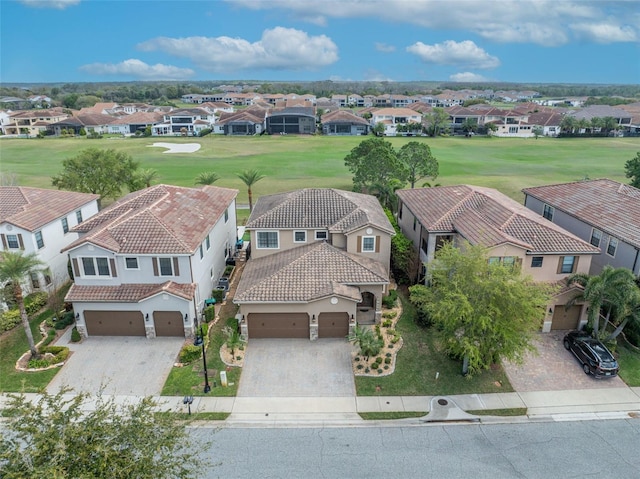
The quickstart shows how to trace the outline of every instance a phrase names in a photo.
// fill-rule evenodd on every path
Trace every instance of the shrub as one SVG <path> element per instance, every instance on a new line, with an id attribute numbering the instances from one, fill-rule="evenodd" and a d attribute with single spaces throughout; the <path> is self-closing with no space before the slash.
<path id="1" fill-rule="evenodd" d="M 71 341 L 73 342 L 77 342 L 81 341 L 81 336 L 76 327 L 75 326 L 72 330 L 71 337 Z"/>
<path id="2" fill-rule="evenodd" d="M 382 322 L 382 326 L 387 328 L 391 327 L 392 323 L 392 321 L 388 319 Z"/>
<path id="3" fill-rule="evenodd" d="M 353 359 L 357 362 L 361 361 L 360 360 L 360 357 L 358 356 L 357 356 Z"/>
<path id="4" fill-rule="evenodd" d="M 18 309 L 13 309 L 2 313 L 0 316 L 0 331 L 7 331 L 12 329 L 21 322 L 20 313 Z"/>
<path id="5" fill-rule="evenodd" d="M 34 314 L 41 310 L 47 303 L 48 295 L 44 292 L 37 292 L 27 295 L 24 299 L 25 309 L 28 315 Z"/>
<path id="6" fill-rule="evenodd" d="M 386 370 L 390 369 L 389 368 L 389 365 L 385 365 L 384 368 Z"/>
<path id="7" fill-rule="evenodd" d="M 50 329 L 47 331 L 47 335 L 46 337 L 43 341 L 41 347 L 49 345 L 55 338 L 56 336 L 56 332 L 54 329 Z"/>
<path id="8" fill-rule="evenodd" d="M 204 319 L 206 323 L 207 323 L 215 319 L 215 308 L 213 305 L 205 308 L 203 312 L 204 314 Z"/>
<path id="9" fill-rule="evenodd" d="M 44 354 L 49 353 L 55 356 L 52 359 L 48 360 L 48 365 L 57 364 L 62 362 L 66 360 L 69 355 L 69 348 L 61 346 L 47 346 L 39 348 L 39 354 Z"/>
<path id="10" fill-rule="evenodd" d="M 190 345 L 184 345 L 179 354 L 179 359 L 181 363 L 187 364 L 192 362 L 200 358 L 202 352 L 200 347 L 194 345 L 188 344 Z"/>
<path id="11" fill-rule="evenodd" d="M 364 367 L 364 365 L 363 364 L 359 364 L 355 367 L 359 370 L 363 369 Z"/>
<path id="12" fill-rule="evenodd" d="M 386 357 L 384 361 L 385 364 L 389 364 L 391 363 L 391 359 L 390 357 Z"/>
<path id="13" fill-rule="evenodd" d="M 367 367 L 364 372 L 367 373 L 371 372 L 370 371 L 370 368 L 368 367 Z"/>
<path id="14" fill-rule="evenodd" d="M 233 271 L 234 270 L 234 266 L 232 265 L 227 265 L 225 268 L 223 276 L 229 277 Z"/>
<path id="15" fill-rule="evenodd" d="M 390 358 L 392 355 L 391 353 L 387 352 L 385 355 L 386 358 Z"/>
<path id="16" fill-rule="evenodd" d="M 68 311 L 60 318 L 54 324 L 54 328 L 58 330 L 60 330 L 64 329 L 70 325 L 74 323 L 74 315 L 73 311 Z"/>
<path id="17" fill-rule="evenodd" d="M 226 291 L 218 289 L 213 289 L 212 292 L 211 297 L 215 299 L 218 304 L 222 303 L 224 299 Z"/>
<path id="18" fill-rule="evenodd" d="M 388 329 L 387 331 L 387 335 L 392 336 L 396 335 L 396 330 L 394 329 Z"/>
<path id="19" fill-rule="evenodd" d="M 390 311 L 382 314 L 382 317 L 386 319 L 392 319 L 396 317 L 397 315 L 397 311 Z M 390 320 L 389 322 L 391 322 Z"/>
<path id="20" fill-rule="evenodd" d="M 49 366 L 50 365 L 49 361 L 48 361 L 44 359 L 30 359 L 28 363 L 28 368 L 35 369 L 45 368 Z"/>
<path id="21" fill-rule="evenodd" d="M 383 297 L 382 300 L 383 306 L 389 309 L 395 307 L 397 300 L 397 290 L 393 289 L 395 290 L 390 290 L 388 295 Z"/>
<path id="22" fill-rule="evenodd" d="M 383 373 L 383 369 L 379 368 L 378 367 L 377 371 L 380 375 L 381 374 Z"/>

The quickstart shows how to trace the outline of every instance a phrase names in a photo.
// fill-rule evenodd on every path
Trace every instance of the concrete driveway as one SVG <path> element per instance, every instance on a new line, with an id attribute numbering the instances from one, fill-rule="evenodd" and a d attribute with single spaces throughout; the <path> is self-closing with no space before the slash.
<path id="1" fill-rule="evenodd" d="M 238 390 L 237 397 L 355 397 L 355 386 L 350 354 L 353 346 L 343 339 L 321 339 L 314 341 L 303 339 L 250 339 L 246 348 L 243 369 Z"/>
<path id="2" fill-rule="evenodd" d="M 508 363 L 503 364 L 505 371 L 514 389 L 519 392 L 566 390 L 625 387 L 624 383 L 619 377 L 602 379 L 596 379 L 592 376 L 584 373 L 580 364 L 572 353 L 566 350 L 563 345 L 563 338 L 567 331 L 553 331 L 549 333 L 539 333 L 535 343 L 539 354 L 529 354 L 523 365 L 518 366 Z"/>
<path id="3" fill-rule="evenodd" d="M 104 395 L 131 395 L 138 396 L 159 395 L 169 373 L 184 342 L 184 338 L 174 338 L 164 337 L 152 339 L 141 337 L 90 337 L 79 343 L 69 343 L 70 330 L 55 344 L 68 346 L 72 352 L 71 356 L 47 387 L 48 393 L 57 393 L 62 386 L 67 386 L 78 392 L 96 393 L 102 388 Z"/>

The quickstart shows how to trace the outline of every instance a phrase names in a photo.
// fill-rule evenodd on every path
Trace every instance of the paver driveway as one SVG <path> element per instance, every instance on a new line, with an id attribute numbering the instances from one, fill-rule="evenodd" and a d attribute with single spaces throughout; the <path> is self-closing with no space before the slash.
<path id="1" fill-rule="evenodd" d="M 321 339 L 314 341 L 303 339 L 250 339 L 246 348 L 243 368 L 237 397 L 355 397 L 355 386 L 350 356 L 352 345 L 343 339 Z"/>
<path id="2" fill-rule="evenodd" d="M 596 379 L 592 376 L 584 373 L 580 364 L 572 353 L 566 350 L 563 345 L 563 338 L 567 331 L 553 331 L 549 333 L 539 333 L 535 343 L 539 354 L 529 354 L 523 365 L 519 366 L 508 363 L 504 365 L 505 371 L 514 389 L 519 392 L 543 391 L 618 387 L 625 387 L 624 383 L 619 377 L 602 379 Z"/>
<path id="3" fill-rule="evenodd" d="M 78 392 L 96 393 L 102 388 L 104 394 L 113 395 L 133 395 L 138 396 L 159 395 L 169 373 L 184 342 L 184 338 L 163 337 L 152 339 L 141 337 L 91 337 L 80 343 L 68 343 L 69 331 L 55 344 L 68 346 L 72 352 L 70 358 L 46 388 L 49 393 L 57 393 L 62 386 L 67 386 Z"/>

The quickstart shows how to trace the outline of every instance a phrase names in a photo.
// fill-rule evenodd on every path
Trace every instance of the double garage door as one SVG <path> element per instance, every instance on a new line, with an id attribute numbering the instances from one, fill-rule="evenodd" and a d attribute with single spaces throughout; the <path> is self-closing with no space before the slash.
<path id="1" fill-rule="evenodd" d="M 89 336 L 146 336 L 145 324 L 143 316 L 140 311 L 85 311 L 84 316 L 87 329 Z M 184 337 L 184 332 L 181 313 L 177 311 L 155 311 L 153 316 L 156 332 L 156 336 L 175 336 Z"/>
<path id="2" fill-rule="evenodd" d="M 247 318 L 249 338 L 310 338 L 309 314 L 305 313 L 250 313 Z M 345 313 L 321 313 L 318 318 L 318 334 L 319 338 L 325 338 L 346 337 L 348 333 L 348 315 Z"/>

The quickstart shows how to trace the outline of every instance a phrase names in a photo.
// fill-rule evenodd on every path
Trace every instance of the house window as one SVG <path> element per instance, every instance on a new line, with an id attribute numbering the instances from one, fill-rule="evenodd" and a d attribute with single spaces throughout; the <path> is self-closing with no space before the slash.
<path id="1" fill-rule="evenodd" d="M 401 203 L 398 208 L 398 218 L 401 219 L 402 219 L 403 209 L 403 204 Z"/>
<path id="2" fill-rule="evenodd" d="M 537 268 L 542 267 L 543 263 L 543 257 L 541 256 L 533 256 L 531 262 L 531 267 L 533 268 Z"/>
<path id="3" fill-rule="evenodd" d="M 590 244 L 596 247 L 599 247 L 602 237 L 602 231 L 594 228 L 593 227 L 590 242 Z"/>
<path id="4" fill-rule="evenodd" d="M 160 275 L 163 276 L 173 276 L 173 263 L 171 258 L 160 258 L 158 259 L 159 265 Z"/>
<path id="5" fill-rule="evenodd" d="M 509 133 L 514 134 L 518 133 L 518 127 L 516 126 L 512 126 L 510 127 L 509 128 Z"/>
<path id="6" fill-rule="evenodd" d="M 504 265 L 513 267 L 515 264 L 515 257 L 512 256 L 502 257 L 502 262 Z"/>
<path id="7" fill-rule="evenodd" d="M 82 211 L 81 210 L 77 210 L 76 213 L 77 222 L 78 224 L 82 223 L 83 219 L 82 215 Z"/>
<path id="8" fill-rule="evenodd" d="M 205 241 L 207 252 L 210 248 L 210 239 L 209 235 L 207 235 Z"/>
<path id="9" fill-rule="evenodd" d="M 201 244 L 200 243 L 199 250 L 200 259 L 203 259 L 204 254 L 203 245 Z"/>
<path id="10" fill-rule="evenodd" d="M 44 243 L 42 233 L 41 231 L 37 231 L 36 233 L 35 231 L 35 237 L 38 249 L 42 249 L 44 247 Z"/>
<path id="11" fill-rule="evenodd" d="M 549 220 L 549 221 L 553 221 L 554 209 L 552 206 L 545 204 L 544 206 L 543 213 L 543 217 Z"/>
<path id="12" fill-rule="evenodd" d="M 7 236 L 6 234 L 7 244 L 10 249 L 18 249 L 20 248 L 19 244 L 18 237 L 17 235 L 8 234 Z"/>
<path id="13" fill-rule="evenodd" d="M 49 269 L 43 273 L 44 280 L 46 285 L 50 285 L 52 282 L 52 280 Z"/>
<path id="14" fill-rule="evenodd" d="M 569 274 L 574 273 L 577 262 L 575 256 L 561 256 L 559 262 L 559 273 L 564 274 Z"/>
<path id="15" fill-rule="evenodd" d="M 125 260 L 125 265 L 126 269 L 130 269 L 135 270 L 139 269 L 138 264 L 138 259 L 135 257 L 126 257 Z"/>
<path id="16" fill-rule="evenodd" d="M 315 239 L 318 240 L 326 240 L 328 239 L 328 235 L 327 231 L 326 231 L 322 230 L 324 231 L 316 231 L 315 234 Z"/>
<path id="17" fill-rule="evenodd" d="M 306 231 L 294 231 L 294 242 L 298 243 L 302 243 L 306 242 Z"/>
<path id="18" fill-rule="evenodd" d="M 618 240 L 614 237 L 610 237 L 607 249 L 607 254 L 613 257 L 615 257 L 616 252 L 618 244 Z"/>
<path id="19" fill-rule="evenodd" d="M 111 276 L 109 266 L 109 262 L 107 258 L 103 257 L 83 257 L 82 260 L 84 276 Z"/>
<path id="20" fill-rule="evenodd" d="M 228 209 L 229 208 L 225 209 L 224 215 L 224 219 L 225 223 L 228 222 L 229 217 L 229 213 Z"/>
<path id="21" fill-rule="evenodd" d="M 256 233 L 257 235 L 257 248 L 272 249 L 279 249 L 279 240 L 277 231 L 260 231 Z"/>
<path id="22" fill-rule="evenodd" d="M 374 252 L 375 250 L 375 237 L 371 236 L 366 236 L 362 238 L 362 252 Z"/>
<path id="23" fill-rule="evenodd" d="M 66 217 L 64 219 L 63 217 L 61 221 L 62 225 L 63 231 L 65 234 L 69 232 L 69 230 L 68 221 Z"/>
<path id="24" fill-rule="evenodd" d="M 415 232 L 417 224 L 417 219 L 415 216 L 413 219 L 413 229 Z"/>
<path id="25" fill-rule="evenodd" d="M 38 276 L 39 275 L 35 272 L 31 272 L 30 275 L 31 282 L 34 289 L 39 289 L 40 287 L 40 282 Z"/>
<path id="26" fill-rule="evenodd" d="M 499 264 L 501 259 L 500 257 L 489 257 L 488 260 L 488 262 L 490 265 L 495 264 Z"/>

